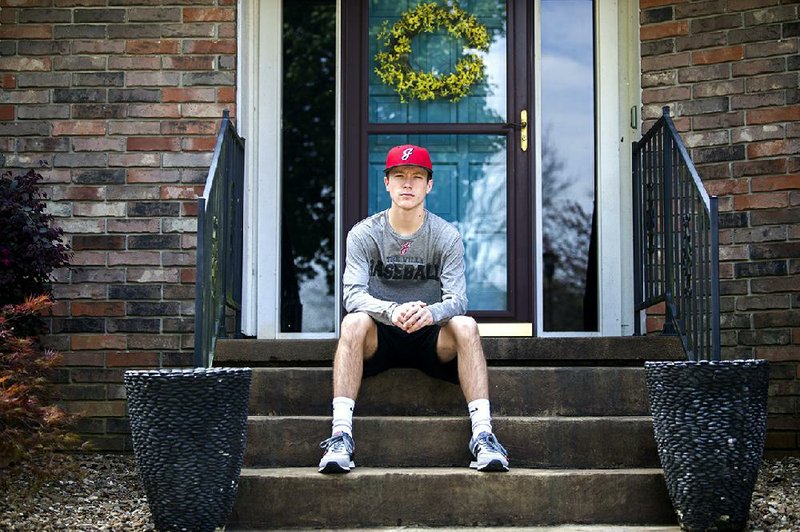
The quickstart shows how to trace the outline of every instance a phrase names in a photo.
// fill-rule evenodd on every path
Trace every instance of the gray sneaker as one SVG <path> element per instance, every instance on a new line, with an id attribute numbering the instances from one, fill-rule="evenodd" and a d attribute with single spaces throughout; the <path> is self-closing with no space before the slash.
<path id="1" fill-rule="evenodd" d="M 475 458 L 470 464 L 470 468 L 486 472 L 494 471 L 505 472 L 509 470 L 508 460 L 507 458 L 508 454 L 505 448 L 501 445 L 493 434 L 488 432 L 481 432 L 477 437 L 470 440 L 469 446 L 470 450 Z"/>
<path id="2" fill-rule="evenodd" d="M 348 433 L 340 432 L 335 434 L 330 438 L 320 443 L 320 448 L 327 449 L 319 465 L 319 472 L 324 473 L 346 473 L 355 467 L 352 457 L 354 452 L 354 440 Z"/>

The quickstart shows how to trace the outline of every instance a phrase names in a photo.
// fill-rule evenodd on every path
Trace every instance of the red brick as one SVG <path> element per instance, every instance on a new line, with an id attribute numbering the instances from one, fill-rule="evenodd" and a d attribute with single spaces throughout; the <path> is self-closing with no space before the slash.
<path id="1" fill-rule="evenodd" d="M 15 105 L 0 105 L 0 120 L 7 121 L 13 121 L 15 118 Z"/>
<path id="2" fill-rule="evenodd" d="M 163 186 L 161 189 L 161 199 L 187 199 L 194 200 L 203 194 L 204 186 Z"/>
<path id="3" fill-rule="evenodd" d="M 160 252 L 156 251 L 134 251 L 130 252 L 120 251 L 118 252 L 112 252 L 108 254 L 108 262 L 109 266 L 131 265 L 147 265 L 160 266 L 161 262 Z"/>
<path id="4" fill-rule="evenodd" d="M 235 87 L 225 87 L 217 89 L 217 101 L 222 103 L 223 102 L 235 102 L 236 95 L 236 91 Z"/>
<path id="5" fill-rule="evenodd" d="M 749 190 L 747 179 L 729 179 L 725 180 L 716 180 L 704 181 L 704 186 L 710 195 L 724 196 L 738 194 L 747 194 Z"/>
<path id="6" fill-rule="evenodd" d="M 160 356 L 157 352 L 135 351 L 108 353 L 106 356 L 106 365 L 109 367 L 157 367 L 160 363 Z"/>
<path id="7" fill-rule="evenodd" d="M 740 45 L 709 50 L 705 50 L 692 52 L 692 63 L 696 65 L 720 63 L 725 62 L 737 61 L 744 58 L 744 47 Z"/>
<path id="8" fill-rule="evenodd" d="M 159 57 L 117 56 L 109 57 L 108 67 L 112 70 L 157 70 L 161 68 L 161 58 Z"/>
<path id="9" fill-rule="evenodd" d="M 755 192 L 781 190 L 800 189 L 800 174 L 790 174 L 792 175 L 769 176 L 752 178 L 751 183 L 752 191 Z"/>
<path id="10" fill-rule="evenodd" d="M 37 57 L 15 56 L 9 57 L 0 57 L 0 70 L 21 71 L 40 72 L 44 72 L 52 70 L 52 60 L 48 57 Z"/>
<path id="11" fill-rule="evenodd" d="M 196 268 L 183 268 L 180 272 L 180 282 L 182 283 L 191 284 L 196 283 Z"/>
<path id="12" fill-rule="evenodd" d="M 122 302 L 80 302 L 76 301 L 71 304 L 72 316 L 121 316 L 125 315 L 125 304 Z"/>
<path id="13" fill-rule="evenodd" d="M 53 27 L 50 25 L 34 25 L 28 24 L 12 25 L 0 25 L 0 40 L 11 39 L 24 39 L 28 40 L 37 39 L 53 39 Z"/>
<path id="14" fill-rule="evenodd" d="M 213 102 L 215 97 L 214 90 L 213 88 L 164 88 L 162 91 L 162 102 L 176 102 L 180 103 L 187 102 Z"/>
<path id="15" fill-rule="evenodd" d="M 236 54 L 236 40 L 190 40 L 184 42 L 184 53 L 195 54 Z"/>
<path id="16" fill-rule="evenodd" d="M 106 124 L 102 121 L 53 121 L 53 136 L 68 135 L 72 136 L 81 135 L 106 135 Z"/>
<path id="17" fill-rule="evenodd" d="M 16 88 L 16 77 L 12 74 L 3 74 L 0 78 L 0 88 L 5 89 L 12 89 Z"/>
<path id="18" fill-rule="evenodd" d="M 198 207 L 196 202 L 181 202 L 181 216 L 185 216 L 196 217 L 198 212 Z"/>
<path id="19" fill-rule="evenodd" d="M 216 142 L 216 137 L 196 137 L 194 138 L 185 138 L 182 142 L 182 148 L 187 151 L 211 151 L 214 149 Z"/>
<path id="20" fill-rule="evenodd" d="M 104 353 L 90 352 L 72 351 L 74 352 L 68 352 L 62 353 L 62 361 L 61 365 L 66 366 L 82 366 L 103 367 L 104 363 Z"/>
<path id="21" fill-rule="evenodd" d="M 212 135 L 216 133 L 216 121 L 182 120 L 178 121 L 161 121 L 161 134 L 170 135 Z"/>
<path id="22" fill-rule="evenodd" d="M 668 22 L 644 26 L 640 30 L 640 37 L 642 41 L 659 39 L 681 35 L 687 35 L 689 30 L 688 22 L 684 21 L 677 22 Z"/>
<path id="23" fill-rule="evenodd" d="M 105 199 L 105 193 L 106 191 L 105 187 L 93 187 L 71 186 L 64 189 L 64 199 L 77 200 L 97 200 L 101 201 Z"/>
<path id="24" fill-rule="evenodd" d="M 757 358 L 764 359 L 774 362 L 793 361 L 800 361 L 800 346 L 756 346 L 756 354 Z"/>
<path id="25" fill-rule="evenodd" d="M 235 11 L 230 8 L 183 8 L 183 22 L 195 22 L 212 21 L 214 22 L 235 21 Z"/>
<path id="26" fill-rule="evenodd" d="M 214 64 L 214 58 L 210 56 L 177 56 L 175 57 L 166 57 L 162 58 L 162 67 L 167 70 L 213 70 Z"/>
<path id="27" fill-rule="evenodd" d="M 755 209 L 762 209 L 786 207 L 789 205 L 787 192 L 774 192 L 772 193 L 766 193 L 737 196 L 734 197 L 734 207 L 736 211 L 741 211 Z"/>
<path id="28" fill-rule="evenodd" d="M 71 350 L 97 350 L 112 349 L 123 350 L 127 348 L 125 336 L 119 335 L 82 335 L 76 334 L 71 337 Z"/>
<path id="29" fill-rule="evenodd" d="M 794 105 L 775 108 L 748 110 L 746 114 L 746 121 L 748 125 L 755 124 L 759 124 L 796 121 L 800 120 L 800 105 Z"/>
<path id="30" fill-rule="evenodd" d="M 759 142 L 753 142 L 747 145 L 747 154 L 749 159 L 796 153 L 800 150 L 800 139 L 794 139 L 790 140 L 775 140 Z"/>
<path id="31" fill-rule="evenodd" d="M 75 266 L 106 266 L 106 256 L 105 252 L 91 251 L 80 251 L 74 252 L 69 264 Z"/>
<path id="32" fill-rule="evenodd" d="M 73 45 L 72 54 L 122 54 L 125 50 L 125 41 L 119 40 L 74 40 Z"/>
<path id="33" fill-rule="evenodd" d="M 126 53 L 133 54 L 177 54 L 179 51 L 179 40 L 128 40 L 126 46 Z"/>
<path id="34" fill-rule="evenodd" d="M 127 143 L 127 149 L 130 151 L 180 151 L 180 139 L 173 137 L 129 137 Z"/>

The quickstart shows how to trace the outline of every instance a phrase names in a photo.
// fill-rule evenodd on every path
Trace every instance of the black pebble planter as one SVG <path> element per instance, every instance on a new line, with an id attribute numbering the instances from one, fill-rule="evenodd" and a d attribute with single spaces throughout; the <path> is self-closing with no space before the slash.
<path id="1" fill-rule="evenodd" d="M 716 362 L 645 362 L 645 372 L 658 452 L 670 497 L 683 530 L 740 530 L 745 527 L 765 444 L 768 388 L 768 366 L 765 360 L 737 360 Z"/>
<path id="2" fill-rule="evenodd" d="M 245 446 L 248 403 L 252 371 L 248 368 L 202 368 L 190 370 L 127 371 L 124 376 L 133 444 L 138 470 L 143 483 L 155 525 L 158 530 L 208 531 L 224 526 L 235 499 Z"/>

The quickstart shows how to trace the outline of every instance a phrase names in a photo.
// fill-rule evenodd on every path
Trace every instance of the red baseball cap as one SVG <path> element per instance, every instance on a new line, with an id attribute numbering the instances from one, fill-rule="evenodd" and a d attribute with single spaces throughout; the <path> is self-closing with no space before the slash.
<path id="1" fill-rule="evenodd" d="M 430 155 L 427 149 L 415 145 L 405 144 L 407 145 L 396 146 L 390 149 L 387 155 L 385 173 L 397 166 L 406 165 L 412 165 L 419 166 L 426 169 L 431 174 L 433 173 Z"/>

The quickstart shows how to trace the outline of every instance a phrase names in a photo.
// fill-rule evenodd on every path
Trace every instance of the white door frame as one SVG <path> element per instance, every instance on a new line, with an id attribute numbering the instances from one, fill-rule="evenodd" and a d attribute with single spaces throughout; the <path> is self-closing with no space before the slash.
<path id="1" fill-rule="evenodd" d="M 245 204 L 243 302 L 242 322 L 245 334 L 263 338 L 298 337 L 308 338 L 335 337 L 337 333 L 279 333 L 280 266 L 281 70 L 281 0 L 238 0 L 237 113 L 239 130 L 246 140 L 245 163 Z M 629 123 L 629 109 L 640 105 L 638 34 L 638 7 L 633 0 L 599 0 L 596 4 L 596 70 L 598 74 L 596 102 L 598 124 L 597 189 L 598 207 L 599 333 L 546 333 L 542 331 L 542 282 L 538 282 L 537 309 L 538 336 L 611 336 L 630 335 L 633 331 L 633 283 L 631 216 L 631 142 L 638 137 L 638 124 Z M 338 237 L 341 232 L 341 177 L 340 92 L 337 88 L 336 234 L 335 279 L 341 278 L 341 261 Z M 337 25 L 337 87 L 341 87 L 339 61 L 340 21 Z M 537 279 L 543 279 L 541 260 L 537 260 Z M 536 208 L 537 228 L 541 228 L 541 208 Z M 537 145 L 537 173 L 540 169 L 541 152 Z M 336 302 L 340 301 L 339 283 L 336 283 Z M 341 15 L 341 0 L 337 4 L 337 21 Z M 540 124 L 536 124 L 536 139 L 540 139 Z M 536 86 L 536 101 L 540 101 L 540 90 Z M 541 229 L 535 236 L 541 245 Z M 535 53 L 540 56 L 538 42 Z M 341 305 L 335 304 L 337 315 Z M 537 174 L 537 189 L 541 180 Z"/>

